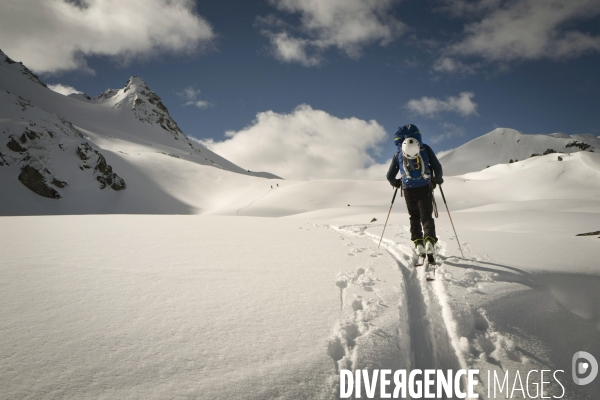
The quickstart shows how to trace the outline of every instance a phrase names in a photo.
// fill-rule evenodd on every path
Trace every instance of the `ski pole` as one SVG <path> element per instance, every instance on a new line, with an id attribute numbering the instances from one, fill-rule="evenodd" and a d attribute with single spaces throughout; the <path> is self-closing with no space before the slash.
<path id="1" fill-rule="evenodd" d="M 378 249 L 379 249 L 385 230 L 394 202 L 397 194 L 398 188 L 396 188 L 392 199 L 391 204 L 386 220 L 380 241 L 378 245 Z"/>
<path id="2" fill-rule="evenodd" d="M 434 188 L 432 185 L 431 190 L 431 194 L 433 207 L 435 218 L 438 218 L 439 216 L 437 206 L 434 195 Z"/>
<path id="3" fill-rule="evenodd" d="M 439 185 L 440 191 L 445 205 L 448 213 L 451 224 L 453 228 L 454 233 L 457 240 L 458 246 L 462 256 L 464 259 L 464 255 L 458 238 L 456 232 L 451 216 L 446 200 L 444 194 L 441 183 Z"/>

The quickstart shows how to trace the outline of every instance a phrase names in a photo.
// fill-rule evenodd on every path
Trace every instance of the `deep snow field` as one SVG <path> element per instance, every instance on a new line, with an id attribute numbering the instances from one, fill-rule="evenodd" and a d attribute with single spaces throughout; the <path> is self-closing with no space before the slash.
<path id="1" fill-rule="evenodd" d="M 576 152 L 558 163 L 556 153 L 447 179 L 443 186 L 465 255 L 461 257 L 438 189 L 439 266 L 434 283 L 425 281 L 423 268 L 414 268 L 405 203 L 398 195 L 380 250 L 376 248 L 393 192 L 385 182 L 337 181 L 296 182 L 248 177 L 206 166 L 189 166 L 204 178 L 202 215 L 90 215 L 1 217 L 0 222 L 0 301 L 0 385 L 2 398 L 72 398 L 337 399 L 339 369 L 480 368 L 480 398 L 484 398 L 488 370 L 520 372 L 524 378 L 530 370 L 565 370 L 561 378 L 568 399 L 596 399 L 600 391 L 599 381 L 578 388 L 571 380 L 571 356 L 578 350 L 600 355 L 600 248 L 597 236 L 574 236 L 600 227 L 600 155 Z M 168 175 L 154 181 L 168 191 L 176 184 Z M 546 387 L 546 396 L 560 396 L 562 388 L 555 383 Z M 243 178 L 245 185 L 222 183 Z M 165 157 L 170 163 L 187 161 Z M 183 194 L 180 202 L 197 194 Z M 524 398 L 518 390 L 511 398 Z"/>

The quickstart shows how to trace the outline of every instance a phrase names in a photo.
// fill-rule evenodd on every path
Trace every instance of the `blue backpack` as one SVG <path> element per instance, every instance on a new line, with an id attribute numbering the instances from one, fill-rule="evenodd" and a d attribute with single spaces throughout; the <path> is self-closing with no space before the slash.
<path id="1" fill-rule="evenodd" d="M 394 137 L 394 141 L 399 148 L 394 157 L 397 157 L 401 175 L 402 185 L 404 189 L 415 188 L 425 186 L 430 184 L 432 174 L 429 162 L 429 156 L 427 151 L 423 145 L 420 131 L 415 125 L 410 124 L 399 128 Z M 409 159 L 404 156 L 401 149 L 402 143 L 407 138 L 415 138 L 421 146 L 418 156 L 414 159 Z"/>
<path id="2" fill-rule="evenodd" d="M 405 139 L 409 137 L 412 137 L 418 140 L 419 144 L 422 145 L 422 141 L 421 134 L 417 126 L 412 124 L 409 124 L 402 127 L 398 128 L 398 130 L 395 134 L 394 138 L 394 142 L 396 146 L 400 147 Z"/>

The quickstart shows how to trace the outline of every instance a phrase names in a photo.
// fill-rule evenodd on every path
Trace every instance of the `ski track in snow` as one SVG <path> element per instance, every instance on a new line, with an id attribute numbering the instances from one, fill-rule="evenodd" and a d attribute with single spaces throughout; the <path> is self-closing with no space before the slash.
<path id="1" fill-rule="evenodd" d="M 410 369 L 435 369 L 448 370 L 467 369 L 468 365 L 461 349 L 461 345 L 447 297 L 444 285 L 441 279 L 437 279 L 433 282 L 426 282 L 425 268 L 413 266 L 416 256 L 412 248 L 384 238 L 381 245 L 382 249 L 391 255 L 397 264 L 403 280 L 405 289 L 405 304 L 407 304 L 410 344 Z M 356 326 L 341 323 L 334 340 L 329 344 L 328 353 L 336 364 L 336 374 L 340 368 L 355 369 L 354 361 L 348 365 L 338 365 L 346 353 L 343 345 L 344 339 L 349 343 L 347 347 L 352 351 L 352 359 L 356 360 L 356 338 L 362 334 Z M 379 242 L 380 237 L 365 230 L 376 225 L 345 225 L 340 227 L 330 226 L 334 231 L 346 236 L 369 238 L 375 243 Z M 354 274 L 342 274 L 335 283 L 341 290 L 342 309 L 344 304 L 344 290 L 352 280 L 356 281 L 366 274 L 360 267 Z M 439 241 L 440 253 L 444 252 L 446 243 Z M 362 309 L 362 304 L 355 306 L 353 302 L 353 310 Z M 441 254 L 437 261 L 445 259 Z M 367 249 L 354 249 L 354 251 Z"/>
<path id="2" fill-rule="evenodd" d="M 370 257 L 382 256 L 381 250 L 387 252 L 397 264 L 402 288 L 397 306 L 399 310 L 396 337 L 397 356 L 407 360 L 405 369 L 426 369 L 453 370 L 474 368 L 478 369 L 504 371 L 508 363 L 517 363 L 512 365 L 527 365 L 531 368 L 540 361 L 533 355 L 528 353 L 510 336 L 497 331 L 485 310 L 461 301 L 457 304 L 446 285 L 450 284 L 452 288 L 459 287 L 468 293 L 478 292 L 481 283 L 502 282 L 498 273 L 486 272 L 485 265 L 491 261 L 488 255 L 481 257 L 473 253 L 467 242 L 460 242 L 470 258 L 445 255 L 448 244 L 440 239 L 436 245 L 438 251 L 435 270 L 435 280 L 431 282 L 426 281 L 427 261 L 423 267 L 414 267 L 417 256 L 412 247 L 407 227 L 403 226 L 392 236 L 400 239 L 400 243 L 383 237 L 380 249 L 370 252 Z M 342 316 L 330 340 L 327 351 L 334 362 L 336 377 L 341 369 L 355 370 L 359 369 L 384 368 L 388 354 L 378 353 L 369 355 L 371 360 L 375 359 L 380 366 L 376 367 L 359 362 L 361 351 L 372 352 L 369 348 L 362 350 L 361 346 L 367 346 L 369 341 L 362 341 L 361 337 L 377 333 L 377 328 L 372 325 L 373 313 L 367 312 L 385 303 L 377 291 L 377 279 L 372 279 L 370 267 L 360 268 L 353 271 L 341 272 L 335 282 L 339 288 Z M 367 238 L 378 244 L 381 237 L 366 230 L 382 225 L 354 224 L 356 225 L 326 226 L 340 234 L 343 241 L 349 238 Z M 366 302 L 359 295 L 349 300 L 345 293 L 352 286 L 375 292 L 379 301 Z M 533 282 L 526 272 L 513 268 L 519 277 L 514 282 L 533 287 Z M 370 250 L 348 241 L 347 246 L 352 248 L 349 257 Z M 488 398 L 482 389 L 486 384 L 487 379 L 481 371 L 478 379 L 481 386 L 477 390 L 480 398 Z M 445 268 L 460 265 L 464 272 L 463 276 L 456 278 Z M 353 313 L 350 318 L 342 312 L 350 309 L 346 304 L 351 304 Z M 449 237 L 453 246 L 457 240 L 453 237 Z M 466 387 L 466 380 L 463 375 L 462 388 Z"/>
<path id="3" fill-rule="evenodd" d="M 266 193 L 261 196 L 258 197 L 253 200 L 247 205 L 241 208 L 236 211 L 236 215 L 240 216 L 239 212 L 244 209 L 250 207 L 253 203 L 269 194 L 273 189 L 274 188 L 270 188 Z"/>

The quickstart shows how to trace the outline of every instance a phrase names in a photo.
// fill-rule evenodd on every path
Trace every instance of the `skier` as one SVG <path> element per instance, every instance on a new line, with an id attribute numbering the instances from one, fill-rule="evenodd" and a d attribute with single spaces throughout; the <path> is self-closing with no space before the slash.
<path id="1" fill-rule="evenodd" d="M 443 184 L 443 173 L 441 165 L 429 146 L 422 143 L 421 134 L 416 125 L 409 124 L 399 128 L 395 135 L 394 140 L 399 149 L 394 156 L 387 175 L 387 179 L 393 187 L 403 190 L 410 219 L 411 239 L 415 246 L 418 255 L 424 258 L 427 253 L 431 265 L 435 262 L 433 257 L 435 244 L 437 240 L 434 220 L 432 215 L 433 209 L 433 190 L 437 184 Z M 396 178 L 399 171 L 401 175 L 401 179 Z"/>

